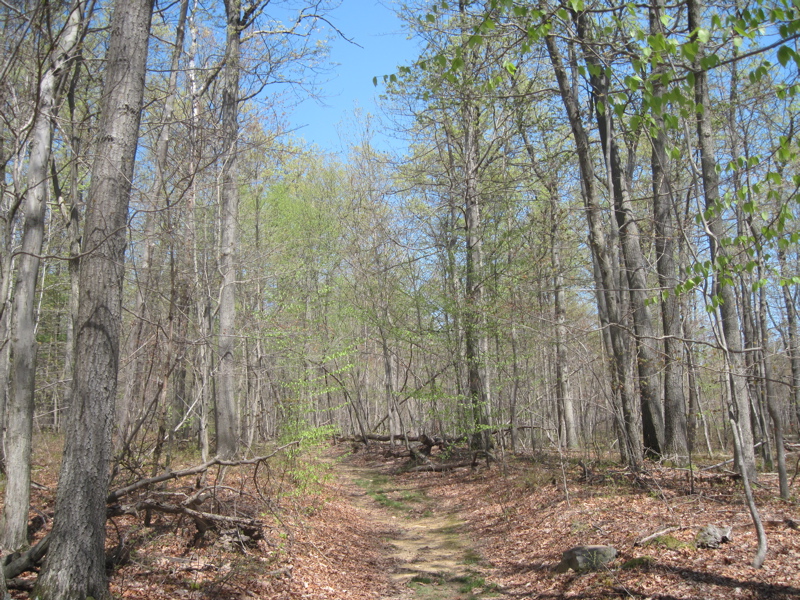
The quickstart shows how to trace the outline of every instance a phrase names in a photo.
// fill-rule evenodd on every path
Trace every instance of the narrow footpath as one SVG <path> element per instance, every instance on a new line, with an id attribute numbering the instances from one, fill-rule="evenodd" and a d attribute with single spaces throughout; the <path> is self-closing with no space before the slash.
<path id="1" fill-rule="evenodd" d="M 361 461 L 357 454 L 339 459 L 332 470 L 337 484 L 348 498 L 374 521 L 376 528 L 384 532 L 382 547 L 391 567 L 389 575 L 395 591 L 393 595 L 383 596 L 383 600 L 474 600 L 499 596 L 498 591 L 485 581 L 481 557 L 472 545 L 465 525 L 456 512 L 442 508 L 435 499 L 435 483 L 425 484 L 405 482 L 391 475 L 390 469 L 378 463 Z"/>

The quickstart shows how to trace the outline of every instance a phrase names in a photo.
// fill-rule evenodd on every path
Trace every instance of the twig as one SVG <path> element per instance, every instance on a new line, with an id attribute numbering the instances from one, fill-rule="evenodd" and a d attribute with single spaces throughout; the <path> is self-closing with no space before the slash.
<path id="1" fill-rule="evenodd" d="M 139 489 L 158 483 L 172 479 L 176 479 L 201 473 L 216 465 L 227 466 L 235 466 L 259 464 L 273 457 L 280 452 L 290 447 L 299 445 L 299 441 L 294 441 L 290 443 L 280 447 L 270 454 L 249 459 L 235 460 L 224 460 L 216 457 L 200 465 L 182 470 L 176 471 L 170 471 L 157 476 L 140 480 L 127 486 L 114 491 L 107 496 L 106 503 L 111 504 L 130 493 Z"/>
<path id="2" fill-rule="evenodd" d="M 734 462 L 735 458 L 731 458 L 720 463 L 699 469 L 698 472 L 702 472 L 720 467 L 724 465 L 729 463 Z M 756 443 L 753 447 L 755 449 L 762 445 L 764 441 Z"/>

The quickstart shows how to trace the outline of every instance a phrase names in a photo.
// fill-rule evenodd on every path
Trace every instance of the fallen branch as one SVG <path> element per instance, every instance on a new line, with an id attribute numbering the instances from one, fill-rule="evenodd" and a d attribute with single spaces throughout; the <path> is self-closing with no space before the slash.
<path id="1" fill-rule="evenodd" d="M 714 469 L 725 465 L 734 462 L 735 458 L 730 459 L 726 460 L 711 466 L 705 467 L 697 470 L 697 472 L 702 472 Z M 763 441 L 756 443 L 753 447 L 754 449 L 757 448 L 763 444 Z"/>
<path id="2" fill-rule="evenodd" d="M 214 514 L 195 510 L 186 506 L 179 506 L 149 501 L 143 501 L 127 507 L 117 505 L 118 500 L 135 491 L 168 480 L 181 478 L 201 473 L 216 465 L 227 466 L 257 465 L 273 457 L 287 448 L 299 445 L 298 440 L 278 448 L 270 454 L 243 460 L 226 460 L 215 458 L 195 467 L 164 473 L 158 476 L 140 480 L 108 494 L 106 501 L 110 506 L 106 514 L 110 517 L 121 514 L 134 514 L 139 510 L 150 509 L 173 514 L 182 514 L 193 518 L 196 523 L 201 522 L 223 523 L 253 530 L 261 531 L 264 525 L 255 519 Z M 27 589 L 25 580 L 14 580 L 18 575 L 36 568 L 47 553 L 51 539 L 48 533 L 37 544 L 25 552 L 5 558 L 7 563 L 2 565 L 3 576 L 13 589 Z"/>
<path id="3" fill-rule="evenodd" d="M 244 528 L 260 529 L 264 526 L 260 521 L 250 518 L 229 516 L 199 511 L 183 506 L 150 501 L 143 501 L 135 504 L 134 506 L 122 508 L 122 514 L 135 514 L 139 511 L 148 509 L 171 514 L 182 514 L 197 519 L 236 526 Z"/>
<path id="4" fill-rule="evenodd" d="M 473 466 L 474 462 L 470 460 L 468 461 L 463 461 L 455 463 L 440 463 L 436 464 L 432 463 L 414 467 L 407 470 L 409 472 L 443 472 L 460 468 Z"/>
<path id="5" fill-rule="evenodd" d="M 237 460 L 224 460 L 216 457 L 200 465 L 177 471 L 170 471 L 154 477 L 143 479 L 124 487 L 109 493 L 106 500 L 106 504 L 112 504 L 132 492 L 149 486 L 161 482 L 190 476 L 205 472 L 210 468 L 217 465 L 224 466 L 237 466 L 259 464 L 273 457 L 283 450 L 293 446 L 299 445 L 299 441 L 295 441 L 280 447 L 270 454 L 249 459 Z"/>
<path id="6" fill-rule="evenodd" d="M 11 555 L 11 559 L 8 563 L 3 565 L 3 575 L 8 582 L 22 573 L 33 569 L 41 562 L 49 547 L 51 537 L 48 533 L 34 546 L 25 552 L 18 555 Z"/>
<path id="7" fill-rule="evenodd" d="M 19 590 L 29 592 L 33 591 L 35 581 L 27 579 L 15 578 L 6 581 L 6 587 L 9 589 Z"/>
<path id="8" fill-rule="evenodd" d="M 653 533 L 642 538 L 636 540 L 633 545 L 634 547 L 643 545 L 665 534 L 684 529 L 684 527 L 674 526 L 663 528 Z"/>

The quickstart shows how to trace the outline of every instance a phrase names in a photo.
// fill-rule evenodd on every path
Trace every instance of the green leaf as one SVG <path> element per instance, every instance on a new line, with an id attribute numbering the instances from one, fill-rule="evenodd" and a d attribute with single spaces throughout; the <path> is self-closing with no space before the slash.
<path id="1" fill-rule="evenodd" d="M 787 46 L 783 44 L 778 50 L 777 57 L 780 64 L 784 67 L 787 65 L 793 54 L 793 50 Z"/>
<path id="2" fill-rule="evenodd" d="M 701 59 L 700 64 L 701 68 L 705 70 L 711 69 L 715 67 L 719 64 L 720 60 L 718 54 L 713 54 L 705 56 Z"/>
<path id="3" fill-rule="evenodd" d="M 690 61 L 694 61 L 696 57 L 700 45 L 696 42 L 689 42 L 683 45 L 682 50 L 683 55 Z"/>
<path id="4" fill-rule="evenodd" d="M 710 31 L 706 29 L 702 28 L 698 28 L 697 33 L 697 38 L 701 43 L 707 43 L 710 39 Z"/>
<path id="5" fill-rule="evenodd" d="M 626 86 L 631 90 L 635 92 L 639 89 L 642 81 L 641 77 L 637 76 L 626 76 L 624 80 Z"/>

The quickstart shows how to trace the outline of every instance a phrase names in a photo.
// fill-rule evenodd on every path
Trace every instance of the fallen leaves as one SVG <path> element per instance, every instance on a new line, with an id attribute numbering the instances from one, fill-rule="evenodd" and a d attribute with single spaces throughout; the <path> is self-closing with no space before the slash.
<path id="1" fill-rule="evenodd" d="M 442 511 L 455 512 L 467 525 L 467 534 L 480 556 L 487 581 L 516 598 L 642 598 L 691 600 L 793 598 L 800 596 L 800 513 L 797 504 L 777 500 L 770 475 L 762 475 L 757 501 L 767 528 L 770 549 L 763 570 L 748 566 L 757 542 L 736 481 L 707 474 L 696 477 L 691 495 L 685 472 L 650 465 L 637 483 L 619 471 L 582 483 L 580 468 L 567 462 L 567 495 L 557 456 L 538 459 L 510 459 L 502 470 L 498 467 L 394 474 L 404 488 L 422 490 Z M 109 521 L 108 548 L 124 538 L 133 544 L 129 563 L 113 572 L 110 586 L 115 597 L 133 600 L 188 599 L 371 600 L 401 597 L 388 578 L 393 566 L 383 545 L 391 520 L 379 520 L 339 488 L 334 465 L 330 480 L 298 493 L 291 488 L 288 472 L 259 474 L 259 496 L 253 493 L 252 473 L 245 468 L 232 468 L 225 481 L 238 515 L 257 517 L 267 523 L 264 539 L 238 549 L 235 543 L 220 543 L 221 532 L 209 531 L 200 547 L 193 546 L 196 525 L 184 515 L 154 514 L 151 527 L 144 527 L 141 514 L 122 515 Z M 552 572 L 565 549 L 582 544 L 602 544 L 616 547 L 620 553 L 609 570 L 584 574 Z M 52 525 L 47 513 L 55 490 L 58 461 L 51 448 L 36 475 L 45 488 L 34 489 L 32 517 L 48 516 L 36 535 L 38 540 Z M 717 550 L 697 550 L 692 542 L 697 529 L 708 524 L 733 526 L 733 540 Z M 404 464 L 404 459 L 386 458 L 377 449 L 347 458 L 389 473 Z M 637 546 L 635 542 L 661 530 L 667 530 Z M 270 500 L 268 509 L 255 502 L 262 495 Z M 14 598 L 26 598 L 26 592 L 14 591 Z"/>

